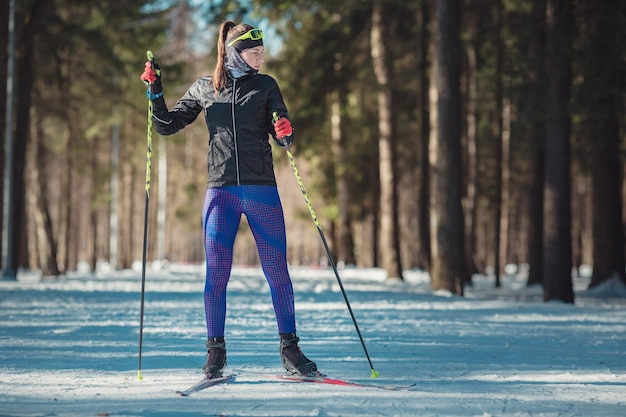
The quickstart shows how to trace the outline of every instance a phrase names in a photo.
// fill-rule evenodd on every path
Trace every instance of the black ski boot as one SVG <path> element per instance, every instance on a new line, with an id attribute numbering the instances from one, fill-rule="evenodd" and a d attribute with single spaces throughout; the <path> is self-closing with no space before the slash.
<path id="1" fill-rule="evenodd" d="M 209 338 L 206 344 L 208 350 L 207 361 L 203 368 L 205 374 L 207 379 L 212 379 L 222 377 L 222 372 L 226 365 L 226 349 L 224 337 L 217 337 L 215 338 Z"/>
<path id="2" fill-rule="evenodd" d="M 281 341 L 280 344 L 280 351 L 283 367 L 290 373 L 298 374 L 308 376 L 314 376 L 317 372 L 317 368 L 316 364 L 306 357 L 304 355 L 298 346 L 299 339 L 295 333 L 289 333 L 285 334 L 280 334 Z"/>

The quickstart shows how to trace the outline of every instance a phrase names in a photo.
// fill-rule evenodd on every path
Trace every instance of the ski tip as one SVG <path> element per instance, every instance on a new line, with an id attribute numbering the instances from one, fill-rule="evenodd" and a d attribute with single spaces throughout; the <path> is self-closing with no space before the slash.
<path id="1" fill-rule="evenodd" d="M 372 368 L 371 376 L 372 378 L 376 378 L 379 377 L 379 373 L 375 370 Z"/>

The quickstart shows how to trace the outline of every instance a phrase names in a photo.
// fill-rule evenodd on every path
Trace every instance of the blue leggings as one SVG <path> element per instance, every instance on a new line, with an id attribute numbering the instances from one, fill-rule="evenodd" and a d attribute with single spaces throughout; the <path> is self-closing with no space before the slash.
<path id="1" fill-rule="evenodd" d="M 226 292 L 232 266 L 234 243 L 242 215 L 245 214 L 256 242 L 262 268 L 270 288 L 279 333 L 292 333 L 296 331 L 293 286 L 287 269 L 285 225 L 281 203 L 276 186 L 245 185 L 206 189 L 203 218 L 206 260 L 206 280 L 204 293 L 206 321 L 208 337 L 224 336 L 226 309 Z"/>

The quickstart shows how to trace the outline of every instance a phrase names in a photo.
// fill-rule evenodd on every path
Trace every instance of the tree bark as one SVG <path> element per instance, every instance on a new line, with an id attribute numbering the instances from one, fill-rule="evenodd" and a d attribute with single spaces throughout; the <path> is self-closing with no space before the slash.
<path id="1" fill-rule="evenodd" d="M 429 208 L 430 194 L 429 189 L 430 175 L 428 154 L 430 125 L 429 120 L 429 95 L 428 60 L 430 45 L 430 36 L 428 26 L 431 20 L 430 1 L 422 1 L 418 15 L 418 23 L 420 30 L 419 73 L 419 95 L 420 132 L 419 145 L 421 150 L 420 154 L 418 214 L 418 237 L 419 243 L 418 266 L 429 271 L 431 264 L 430 260 L 431 254 Z"/>
<path id="2" fill-rule="evenodd" d="M 503 209 L 505 202 L 504 197 L 504 183 L 505 179 L 503 133 L 503 90 L 502 86 L 503 58 L 502 23 L 502 6 L 500 1 L 496 1 L 494 6 L 495 22 L 495 37 L 494 41 L 495 53 L 495 66 L 494 83 L 493 87 L 495 99 L 495 111 L 491 127 L 495 151 L 495 188 L 494 233 L 495 237 L 494 248 L 495 252 L 494 257 L 494 261 L 495 287 L 501 287 L 500 275 L 503 267 L 502 263 L 503 251 L 506 240 L 505 231 L 502 227 L 506 222 L 505 218 L 506 214 Z"/>
<path id="3" fill-rule="evenodd" d="M 35 222 L 37 226 L 37 241 L 39 265 L 43 275 L 52 275 L 57 276 L 61 273 L 58 266 L 57 255 L 58 247 L 57 239 L 54 233 L 47 190 L 47 178 L 49 178 L 46 172 L 47 160 L 47 156 L 48 152 L 44 142 L 44 135 L 41 117 L 35 115 L 35 157 L 31 159 L 32 165 L 31 174 L 33 178 L 32 183 L 33 190 L 31 191 L 35 205 L 33 211 L 35 214 Z"/>
<path id="4" fill-rule="evenodd" d="M 548 27 L 548 60 L 549 70 L 548 101 L 546 131 L 546 165 L 545 170 L 546 180 L 544 190 L 544 265 L 543 272 L 545 301 L 558 300 L 569 303 L 574 303 L 574 297 L 571 273 L 572 264 L 571 235 L 570 135 L 571 122 L 569 112 L 569 106 L 571 83 L 571 55 L 572 7 L 570 0 L 549 0 L 547 9 Z"/>
<path id="5" fill-rule="evenodd" d="M 430 154 L 430 162 L 432 171 L 431 202 L 431 216 L 432 264 L 431 275 L 433 290 L 445 289 L 459 295 L 463 295 L 463 284 L 466 280 L 466 271 L 464 259 L 464 231 L 462 206 L 461 153 L 461 105 L 460 82 L 461 63 L 460 22 L 460 1 L 438 0 L 436 6 L 436 53 L 433 71 L 436 88 L 431 90 L 431 126 L 436 124 L 436 131 L 431 131 Z"/>
<path id="6" fill-rule="evenodd" d="M 354 241 L 352 233 L 352 217 L 350 211 L 350 204 L 351 198 L 350 191 L 349 180 L 346 174 L 345 147 L 346 138 L 343 129 L 343 122 L 342 113 L 345 103 L 345 94 L 339 90 L 331 106 L 331 135 L 333 143 L 333 149 L 335 176 L 337 183 L 337 203 L 339 212 L 337 229 L 338 227 L 338 260 L 347 265 L 356 265 L 356 261 L 354 251 Z"/>
<path id="7" fill-rule="evenodd" d="M 593 272 L 589 287 L 593 287 L 616 276 L 626 281 L 620 176 L 621 172 L 620 153 L 620 132 L 619 119 L 623 112 L 620 93 L 615 92 L 614 86 L 615 80 L 619 78 L 618 70 L 620 61 L 618 40 L 617 19 L 618 13 L 616 0 L 609 0 L 602 2 L 586 1 L 587 21 L 590 26 L 589 41 L 587 48 L 587 75 L 585 79 L 588 84 L 585 89 L 589 107 L 585 123 L 588 140 L 590 144 L 590 161 L 592 181 L 592 200 Z"/>
<path id="8" fill-rule="evenodd" d="M 477 48 L 474 41 L 477 37 L 478 29 L 478 18 L 475 13 L 471 13 L 467 19 L 468 31 L 472 39 L 467 45 L 467 88 L 466 120 L 467 154 L 467 175 L 466 202 L 464 209 L 466 233 L 465 252 L 467 268 L 470 273 L 479 272 L 476 235 L 478 186 L 478 180 L 477 169 L 478 165 L 477 146 L 477 124 L 478 120 L 477 99 L 477 77 L 478 67 Z"/>
<path id="9" fill-rule="evenodd" d="M 17 267 L 28 267 L 28 246 L 26 228 L 26 187 L 24 175 L 24 170 L 26 159 L 26 154 L 30 125 L 30 110 L 32 98 L 32 91 L 35 78 L 34 74 L 36 46 L 36 35 L 47 16 L 52 2 L 41 0 L 33 3 L 25 18 L 23 27 L 18 38 L 16 49 L 19 53 L 20 59 L 18 60 L 16 73 L 18 79 L 16 91 L 17 95 L 15 140 L 13 166 L 13 195 L 11 200 L 13 207 L 11 220 L 14 224 L 13 235 L 9 237 L 10 244 L 16 249 L 12 253 L 13 259 L 12 263 Z"/>
<path id="10" fill-rule="evenodd" d="M 529 48 L 529 86 L 527 100 L 525 107 L 525 117 L 528 121 L 528 134 L 525 140 L 529 150 L 530 167 L 529 172 L 527 218 L 528 216 L 528 229 L 527 252 L 529 268 L 527 285 L 543 284 L 543 191 L 545 164 L 545 150 L 544 146 L 546 130 L 545 119 L 545 93 L 547 84 L 545 62 L 546 20 L 546 0 L 533 0 L 531 14 L 529 20 L 529 32 L 531 36 Z"/>
<path id="11" fill-rule="evenodd" d="M 8 28 L 9 12 L 9 1 L 4 1 L 0 3 L 0 37 L 0 139 L 0 184 L 4 185 L 4 176 L 6 153 L 6 139 L 5 135 L 6 125 L 6 111 L 7 83 L 6 81 L 8 76 L 7 71 L 8 49 L 7 51 L 8 39 L 8 31 L 3 28 Z M 4 193 L 0 191 L 0 210 L 4 210 Z M 3 218 L 0 218 L 0 236 L 2 236 L 3 228 Z M 4 265 L 1 265 L 3 259 L 0 259 L 0 267 L 4 268 Z"/>
<path id="12" fill-rule="evenodd" d="M 396 136 L 393 114 L 394 105 L 393 88 L 393 74 L 389 56 L 390 52 L 388 45 L 389 39 L 389 32 L 381 3 L 377 0 L 374 4 L 372 15 L 371 50 L 376 77 L 378 84 L 379 148 L 380 194 L 380 235 L 381 265 L 387 272 L 388 278 L 394 278 L 403 279 L 401 263 L 399 231 L 397 179 L 396 170 L 397 163 Z"/>

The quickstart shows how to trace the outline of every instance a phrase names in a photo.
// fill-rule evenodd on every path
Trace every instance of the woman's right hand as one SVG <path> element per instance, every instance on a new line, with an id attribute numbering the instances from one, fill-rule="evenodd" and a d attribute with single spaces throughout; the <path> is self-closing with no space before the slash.
<path id="1" fill-rule="evenodd" d="M 152 84 L 152 93 L 155 94 L 162 92 L 161 75 L 161 71 L 157 63 L 153 61 L 146 61 L 144 71 L 141 76 L 141 80 L 142 80 L 147 84 Z"/>

